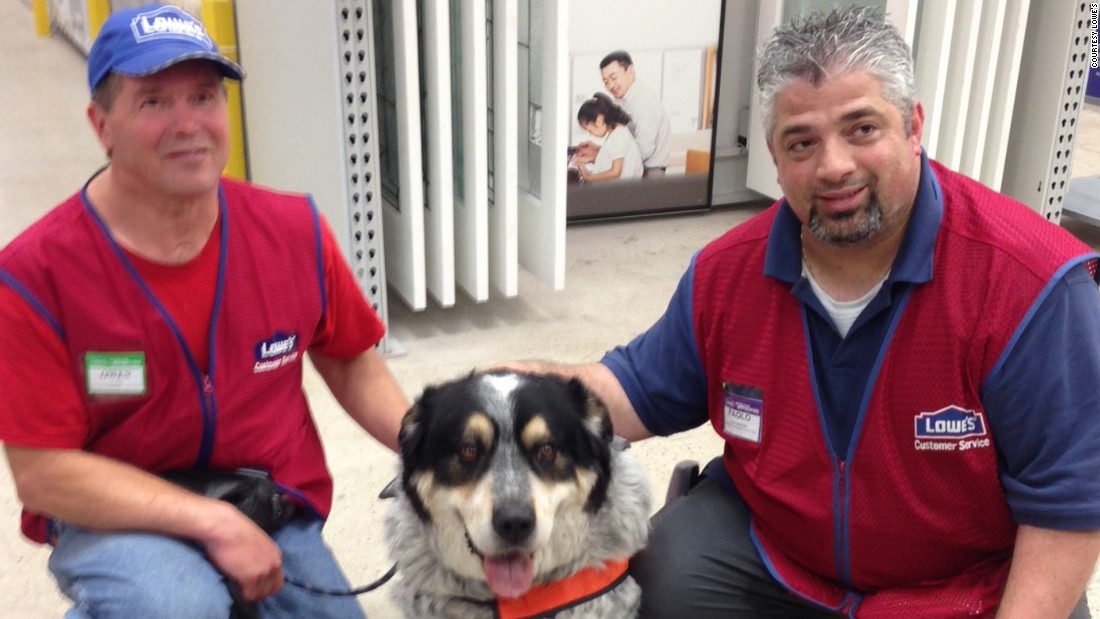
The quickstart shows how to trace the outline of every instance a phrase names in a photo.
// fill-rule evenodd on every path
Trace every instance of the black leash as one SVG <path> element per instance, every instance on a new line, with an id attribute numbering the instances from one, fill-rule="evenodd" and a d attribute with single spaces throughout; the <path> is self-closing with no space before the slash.
<path id="1" fill-rule="evenodd" d="M 329 589 L 316 586 L 301 582 L 284 575 L 284 579 L 285 583 L 307 591 L 321 595 L 336 596 L 357 596 L 375 590 L 393 578 L 397 571 L 397 564 L 395 563 L 385 574 L 376 580 L 363 586 L 352 589 Z"/>
<path id="2" fill-rule="evenodd" d="M 351 590 L 339 590 L 323 588 L 300 582 L 284 575 L 284 583 L 315 594 L 330 596 L 355 596 L 372 591 L 386 583 L 396 574 L 397 564 L 395 563 L 382 577 L 366 585 Z M 257 606 L 245 600 L 236 582 L 226 579 L 225 583 L 229 590 L 233 603 L 231 607 L 229 619 L 261 619 Z"/>
<path id="3" fill-rule="evenodd" d="M 307 591 L 321 595 L 350 597 L 360 595 L 375 590 L 393 578 L 397 571 L 396 562 L 385 574 L 376 580 L 363 586 L 348 590 L 336 590 L 318 587 L 298 581 L 283 574 L 285 583 Z M 393 478 L 382 490 L 379 495 L 379 499 L 393 499 L 396 495 L 396 489 L 400 478 Z"/>
<path id="4" fill-rule="evenodd" d="M 397 564 L 395 563 L 382 577 L 364 586 L 348 590 L 337 590 L 318 587 L 297 581 L 284 575 L 284 583 L 319 595 L 336 596 L 355 596 L 372 591 L 386 583 L 396 574 Z M 229 619 L 261 619 L 256 605 L 248 602 L 244 599 L 239 587 L 236 582 L 226 578 L 225 582 L 233 602 Z"/>

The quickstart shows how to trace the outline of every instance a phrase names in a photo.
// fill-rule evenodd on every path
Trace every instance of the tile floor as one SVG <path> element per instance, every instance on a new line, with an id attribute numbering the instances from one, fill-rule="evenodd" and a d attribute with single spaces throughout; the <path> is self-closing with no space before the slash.
<path id="1" fill-rule="evenodd" d="M 646 328 L 659 314 L 692 253 L 708 240 L 756 212 L 757 208 L 724 208 L 701 214 L 570 227 L 566 290 L 555 293 L 522 274 L 519 298 L 478 305 L 460 300 L 455 308 L 411 313 L 395 303 L 391 308 L 391 334 L 409 350 L 406 356 L 391 360 L 392 370 L 409 395 L 417 394 L 424 385 L 454 377 L 475 367 L 506 359 L 540 357 L 570 362 L 591 360 Z M 0 0 L 0 110 L 0 246 L 79 186 L 105 160 L 82 114 L 87 99 L 83 57 L 61 37 L 35 38 L 27 1 Z M 395 457 L 365 436 L 342 415 L 316 375 L 309 372 L 306 386 L 321 427 L 337 486 L 334 513 L 326 532 L 353 583 L 364 583 L 381 574 L 389 566 L 381 525 L 385 504 L 374 497 L 394 471 Z M 25 619 L 60 617 L 66 606 L 46 572 L 47 551 L 26 542 L 16 532 L 19 508 L 7 469 L 0 466 L 0 615 Z M 705 427 L 673 438 L 638 443 L 632 448 L 646 466 L 658 495 L 673 463 L 684 458 L 708 458 L 718 451 L 719 442 Z M 1100 109 L 1090 106 L 1083 117 L 1073 176 L 1100 175 Z M 395 615 L 383 589 L 361 597 L 363 607 L 371 617 L 386 619 Z M 1067 219 L 1064 224 L 1096 247 L 1100 245 L 1100 229 Z M 1100 587 L 1093 596 L 1100 602 Z"/>

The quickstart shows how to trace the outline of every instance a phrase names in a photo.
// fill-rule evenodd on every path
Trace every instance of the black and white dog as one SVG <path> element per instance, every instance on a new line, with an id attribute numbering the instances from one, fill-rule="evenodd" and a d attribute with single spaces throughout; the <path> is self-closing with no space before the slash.
<path id="1" fill-rule="evenodd" d="M 476 619 L 482 617 L 634 617 L 640 602 L 640 588 L 626 572 L 626 561 L 646 544 L 651 497 L 648 481 L 641 465 L 612 440 L 611 423 L 605 406 L 580 381 L 548 376 L 504 372 L 472 375 L 426 389 L 406 415 L 400 434 L 401 470 L 396 500 L 385 518 L 390 546 L 400 576 L 393 590 L 394 600 L 408 617 Z"/>

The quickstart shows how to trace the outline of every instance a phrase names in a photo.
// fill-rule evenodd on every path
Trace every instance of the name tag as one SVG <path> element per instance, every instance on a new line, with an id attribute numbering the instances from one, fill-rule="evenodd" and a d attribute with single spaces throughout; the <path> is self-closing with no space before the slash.
<path id="1" fill-rule="evenodd" d="M 86 384 L 89 395 L 143 395 L 146 391 L 145 356 L 143 352 L 114 353 L 88 352 L 85 356 Z"/>
<path id="2" fill-rule="evenodd" d="M 761 438 L 763 403 L 761 390 L 755 388 L 727 383 L 724 387 L 723 430 L 726 435 L 759 443 Z"/>

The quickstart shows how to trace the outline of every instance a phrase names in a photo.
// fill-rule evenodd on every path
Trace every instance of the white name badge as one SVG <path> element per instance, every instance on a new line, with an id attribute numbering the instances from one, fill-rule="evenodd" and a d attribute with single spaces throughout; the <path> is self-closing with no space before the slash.
<path id="1" fill-rule="evenodd" d="M 87 391 L 91 395 L 143 395 L 146 391 L 145 356 L 143 352 L 111 353 L 99 352 L 87 352 L 85 356 L 85 362 Z"/>
<path id="2" fill-rule="evenodd" d="M 762 398 L 756 390 L 749 391 L 750 388 L 728 385 L 724 385 L 723 432 L 728 436 L 743 439 L 757 443 L 761 442 L 761 435 L 763 404 Z"/>

